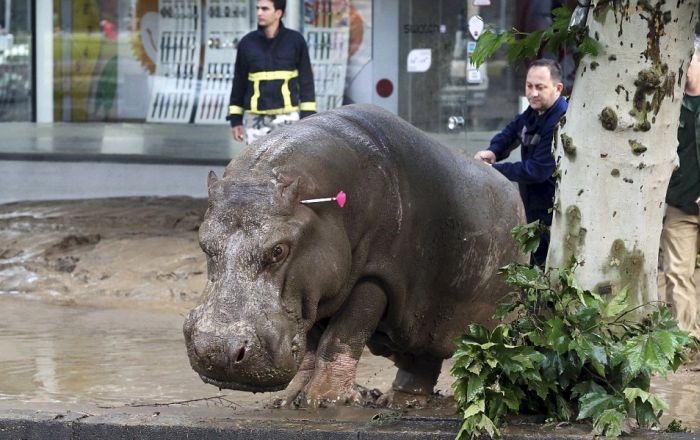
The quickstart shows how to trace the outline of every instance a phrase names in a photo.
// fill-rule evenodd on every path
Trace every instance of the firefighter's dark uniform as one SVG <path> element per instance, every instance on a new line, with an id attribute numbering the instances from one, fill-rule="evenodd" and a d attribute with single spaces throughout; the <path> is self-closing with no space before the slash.
<path id="1" fill-rule="evenodd" d="M 302 35 L 298 32 L 287 28 L 280 22 L 279 31 L 274 38 L 268 39 L 261 28 L 247 34 L 239 41 L 231 93 L 228 118 L 232 127 L 242 124 L 244 111 L 259 115 L 281 115 L 299 112 L 302 118 L 314 113 L 316 109 L 313 75 L 307 45 Z"/>

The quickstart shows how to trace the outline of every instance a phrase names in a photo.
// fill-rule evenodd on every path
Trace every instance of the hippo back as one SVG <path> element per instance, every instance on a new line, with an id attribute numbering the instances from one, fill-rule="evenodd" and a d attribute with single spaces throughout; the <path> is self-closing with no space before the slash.
<path id="1" fill-rule="evenodd" d="M 353 250 L 352 271 L 345 284 L 348 290 L 360 280 L 371 279 L 380 284 L 388 297 L 387 311 L 369 347 L 383 355 L 395 350 L 449 357 L 453 349 L 452 340 L 472 322 L 490 324 L 496 302 L 509 290 L 496 271 L 508 263 L 526 261 L 509 232 L 515 225 L 525 223 L 524 210 L 516 187 L 491 167 L 450 150 L 392 113 L 373 105 L 352 105 L 308 117 L 253 144 L 227 167 L 225 176 L 271 176 L 303 179 L 300 199 L 329 196 L 342 189 L 349 197 L 343 210 L 321 205 L 314 209 L 329 222 L 341 223 Z"/>

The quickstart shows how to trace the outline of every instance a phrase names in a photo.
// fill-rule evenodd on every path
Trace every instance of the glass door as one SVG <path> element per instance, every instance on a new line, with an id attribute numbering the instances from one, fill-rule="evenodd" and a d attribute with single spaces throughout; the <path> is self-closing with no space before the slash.
<path id="1" fill-rule="evenodd" d="M 445 144 L 463 150 L 469 155 L 488 146 L 491 137 L 522 110 L 526 61 L 512 64 L 507 61 L 506 52 L 502 49 L 478 68 L 470 64 L 470 58 L 481 32 L 486 28 L 501 32 L 514 28 L 526 32 L 546 28 L 551 24 L 552 10 L 565 4 L 571 9 L 576 5 L 574 0 L 438 0 L 432 2 L 409 0 L 402 4 L 399 30 L 399 115 Z M 565 68 L 565 73 L 573 72 L 568 54 L 549 54 L 560 61 Z"/>

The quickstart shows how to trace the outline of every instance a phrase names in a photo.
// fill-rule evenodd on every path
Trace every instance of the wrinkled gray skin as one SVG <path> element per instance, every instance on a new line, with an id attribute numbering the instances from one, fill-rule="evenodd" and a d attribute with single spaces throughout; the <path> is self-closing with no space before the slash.
<path id="1" fill-rule="evenodd" d="M 472 322 L 489 324 L 496 302 L 508 291 L 496 269 L 511 262 L 524 260 L 509 232 L 514 225 L 526 223 L 517 189 L 491 166 L 454 154 L 390 112 L 370 105 L 352 105 L 309 117 L 253 143 L 228 165 L 222 178 L 209 174 L 209 206 L 199 232 L 201 247 L 207 255 L 208 282 L 200 304 L 189 313 L 183 328 L 191 365 L 204 381 L 218 387 L 257 392 L 286 389 L 285 405 L 320 405 L 359 402 L 360 396 L 354 382 L 356 365 L 366 344 L 374 354 L 392 358 L 399 370 L 384 403 L 397 405 L 404 399 L 430 396 L 444 360 L 454 353 L 453 341 Z M 340 189 L 347 193 L 347 204 L 341 209 L 335 202 L 304 205 L 299 200 L 334 196 Z"/>

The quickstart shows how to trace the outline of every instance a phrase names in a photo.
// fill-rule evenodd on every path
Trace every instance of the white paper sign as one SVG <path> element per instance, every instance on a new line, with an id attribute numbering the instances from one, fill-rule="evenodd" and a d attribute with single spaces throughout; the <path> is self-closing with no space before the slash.
<path id="1" fill-rule="evenodd" d="M 467 70 L 467 82 L 470 84 L 479 84 L 483 81 L 481 73 L 478 69 L 473 69 L 471 68 Z"/>
<path id="2" fill-rule="evenodd" d="M 407 72 L 426 72 L 430 68 L 432 60 L 432 53 L 431 49 L 414 49 L 409 52 L 407 59 Z"/>
<path id="3" fill-rule="evenodd" d="M 484 22 L 482 18 L 477 15 L 473 15 L 468 21 L 468 27 L 470 34 L 474 40 L 478 40 L 480 36 L 484 29 Z"/>

